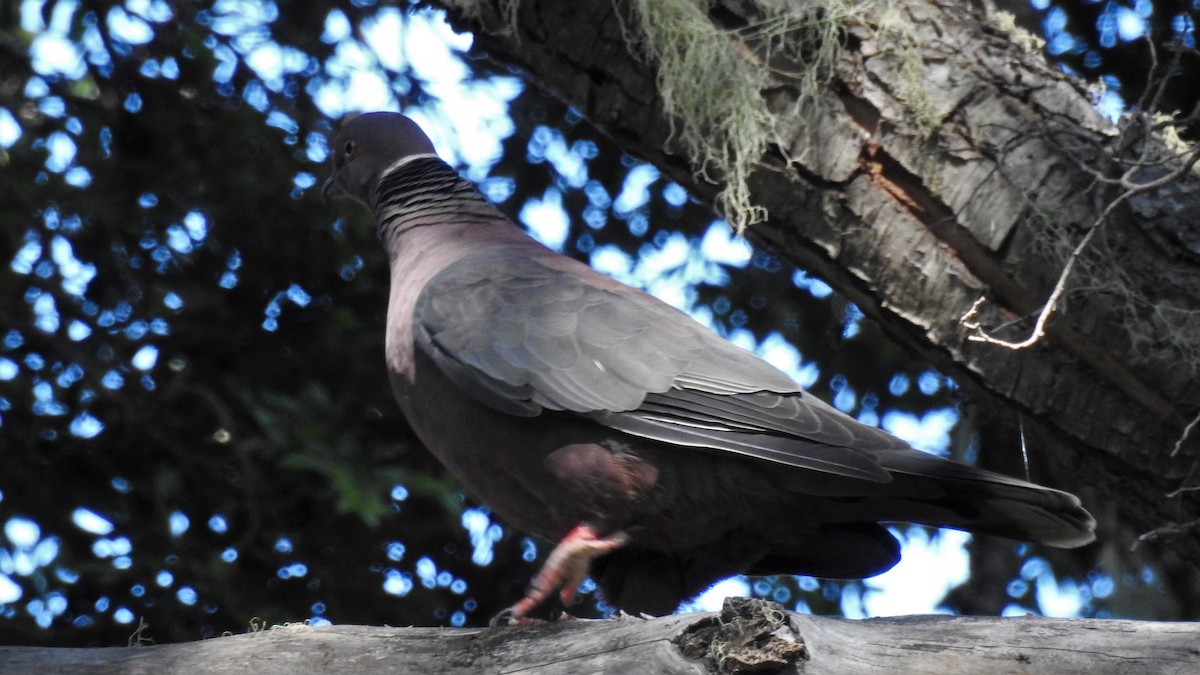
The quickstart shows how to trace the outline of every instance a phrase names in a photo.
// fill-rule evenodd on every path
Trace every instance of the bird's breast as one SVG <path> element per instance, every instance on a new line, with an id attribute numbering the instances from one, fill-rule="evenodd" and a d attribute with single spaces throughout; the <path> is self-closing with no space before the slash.
<path id="1" fill-rule="evenodd" d="M 518 528 L 548 538 L 561 537 L 582 518 L 569 494 L 547 467 L 546 458 L 562 444 L 555 434 L 546 434 L 536 419 L 512 417 L 493 410 L 476 401 L 442 374 L 435 364 L 421 352 L 409 350 L 413 357 L 410 371 L 392 371 L 393 388 L 403 413 L 422 442 L 471 494 Z"/>

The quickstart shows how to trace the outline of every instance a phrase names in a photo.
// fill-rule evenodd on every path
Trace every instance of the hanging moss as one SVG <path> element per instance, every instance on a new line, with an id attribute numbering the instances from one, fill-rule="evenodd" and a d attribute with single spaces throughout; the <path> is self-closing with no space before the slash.
<path id="1" fill-rule="evenodd" d="M 909 109 L 908 118 L 920 134 L 927 139 L 935 133 L 941 122 L 933 96 L 929 92 L 926 86 L 924 57 L 920 46 L 914 38 L 915 30 L 911 22 L 901 10 L 894 6 L 888 6 L 879 16 L 876 37 L 884 53 L 896 58 L 898 79 L 895 83 L 894 93 Z"/>
<path id="2" fill-rule="evenodd" d="M 1041 54 L 1046 44 L 1045 39 L 1026 30 L 1017 25 L 1015 15 L 1004 10 L 996 10 L 987 12 L 986 18 L 991 25 L 1010 37 L 1013 42 L 1020 45 L 1026 52 Z"/>
<path id="3" fill-rule="evenodd" d="M 766 218 L 765 210 L 753 203 L 747 181 L 772 140 L 777 138 L 774 115 L 768 110 L 762 91 L 769 85 L 771 52 L 788 44 L 789 55 L 802 54 L 803 71 L 797 74 L 801 83 L 800 104 L 813 96 L 827 81 L 840 52 L 840 32 L 846 21 L 858 15 L 858 3 L 845 0 L 823 0 L 798 8 L 775 7 L 774 14 L 755 25 L 735 31 L 724 30 L 713 23 L 708 14 L 709 3 L 704 0 L 632 0 L 636 32 L 624 35 L 629 44 L 639 46 L 657 69 L 656 85 L 671 128 L 671 139 L 681 147 L 705 180 L 726 182 L 717 199 L 717 207 L 739 231 Z"/>
<path id="4" fill-rule="evenodd" d="M 709 0 L 631 0 L 632 23 L 625 26 L 624 38 L 631 49 L 639 49 L 656 70 L 656 85 L 670 128 L 670 142 L 682 151 L 703 180 L 725 183 L 716 200 L 717 209 L 740 231 L 766 218 L 766 210 L 753 203 L 747 182 L 771 142 L 777 138 L 774 118 L 762 93 L 770 85 L 770 57 L 785 50 L 790 62 L 802 64 L 801 71 L 787 74 L 799 87 L 798 107 L 813 100 L 830 78 L 833 66 L 840 56 L 844 26 L 858 19 L 867 3 L 860 0 L 816 0 L 797 6 L 785 2 L 762 8 L 769 15 L 757 24 L 731 31 L 717 26 L 709 16 Z M 497 6 L 505 26 L 498 31 L 515 37 L 519 0 L 499 0 Z M 446 0 L 446 4 L 479 20 L 485 4 L 479 0 Z"/>
<path id="5" fill-rule="evenodd" d="M 657 65 L 656 85 L 671 127 L 671 139 L 681 146 L 706 180 L 723 179 L 727 184 L 718 197 L 718 206 L 739 230 L 766 217 L 763 208 L 753 205 L 746 181 L 773 134 L 773 119 L 760 93 L 766 83 L 766 71 L 738 53 L 739 42 L 711 22 L 701 4 L 695 0 L 635 0 L 632 4 L 641 36 L 640 43 L 650 60 Z M 627 41 L 633 43 L 635 39 L 627 35 Z"/>

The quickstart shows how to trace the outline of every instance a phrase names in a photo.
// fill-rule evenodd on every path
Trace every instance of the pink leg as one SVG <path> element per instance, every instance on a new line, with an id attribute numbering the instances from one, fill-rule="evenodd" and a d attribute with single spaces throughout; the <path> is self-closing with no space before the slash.
<path id="1" fill-rule="evenodd" d="M 601 538 L 590 525 L 580 524 L 568 533 L 552 551 L 546 562 L 531 583 L 525 597 L 512 607 L 513 617 L 519 621 L 545 600 L 557 589 L 561 588 L 560 597 L 564 604 L 570 604 L 574 599 L 579 586 L 587 575 L 591 559 L 615 550 L 629 542 L 629 536 L 621 531 Z"/>

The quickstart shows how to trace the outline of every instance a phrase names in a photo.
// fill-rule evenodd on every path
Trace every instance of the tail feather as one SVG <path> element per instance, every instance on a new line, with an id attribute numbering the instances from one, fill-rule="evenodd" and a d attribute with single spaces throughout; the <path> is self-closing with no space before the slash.
<path id="1" fill-rule="evenodd" d="M 826 477 L 819 481 L 807 481 L 796 487 L 800 491 L 829 498 L 826 511 L 820 515 L 829 522 L 907 522 L 995 535 L 1025 541 L 1034 541 L 1061 548 L 1075 548 L 1094 541 L 1095 520 L 1082 506 L 1079 499 L 1071 494 L 915 451 L 888 453 L 880 459 L 881 466 L 891 474 L 892 480 L 886 483 L 855 482 L 837 477 Z"/>
<path id="2" fill-rule="evenodd" d="M 917 491 L 933 498 L 922 501 L 942 512 L 929 519 L 917 517 L 912 522 L 953 528 L 1036 542 L 1063 548 L 1076 548 L 1095 541 L 1095 521 L 1075 495 L 1000 474 L 919 453 L 899 453 L 883 464 L 893 475 L 898 488 L 911 481 Z"/>

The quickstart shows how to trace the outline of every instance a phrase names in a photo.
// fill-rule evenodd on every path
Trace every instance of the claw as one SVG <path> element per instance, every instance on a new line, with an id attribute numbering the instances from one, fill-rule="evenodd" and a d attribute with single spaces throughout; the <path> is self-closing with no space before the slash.
<path id="1" fill-rule="evenodd" d="M 625 545 L 631 538 L 622 530 L 601 538 L 590 525 L 580 524 L 570 531 L 552 551 L 546 562 L 531 583 L 526 595 L 511 608 L 511 615 L 519 623 L 527 614 L 547 599 L 556 589 L 560 589 L 559 596 L 564 604 L 571 604 L 576 600 L 579 586 L 586 577 L 591 559 L 604 555 Z"/>
<path id="2" fill-rule="evenodd" d="M 514 625 L 516 622 L 516 618 L 514 614 L 514 609 L 510 607 L 503 610 L 491 618 L 488 624 L 490 628 L 496 628 L 504 626 Z"/>

